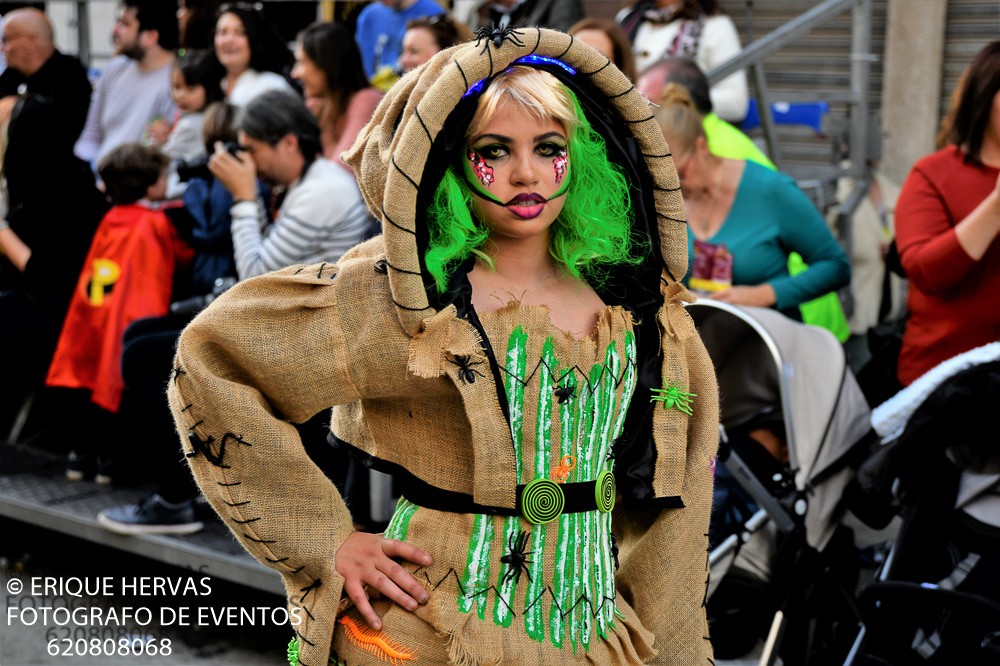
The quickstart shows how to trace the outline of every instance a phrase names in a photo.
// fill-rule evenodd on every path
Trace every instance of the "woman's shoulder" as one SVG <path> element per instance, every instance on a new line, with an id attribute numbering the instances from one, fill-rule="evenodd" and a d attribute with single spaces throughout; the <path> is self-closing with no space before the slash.
<path id="1" fill-rule="evenodd" d="M 272 90 L 282 90 L 293 92 L 293 89 L 285 77 L 271 71 L 259 71 L 251 69 L 243 73 L 239 78 L 227 101 L 237 106 L 245 106 L 251 99 L 264 92 Z"/>
<path id="2" fill-rule="evenodd" d="M 966 153 L 956 146 L 950 145 L 918 159 L 914 164 L 913 170 L 922 172 L 927 175 L 946 174 L 952 173 L 955 169 L 964 170 L 969 166 L 966 162 Z"/>
<path id="3" fill-rule="evenodd" d="M 780 171 L 769 169 L 758 163 L 751 160 L 745 160 L 743 176 L 743 183 L 751 183 L 758 187 L 762 187 L 770 189 L 781 190 L 791 187 L 797 187 L 795 180 L 789 175 Z"/>
<path id="4" fill-rule="evenodd" d="M 348 107 L 348 114 L 365 114 L 370 116 L 385 94 L 380 90 L 374 87 L 368 87 L 357 91 L 351 98 Z"/>

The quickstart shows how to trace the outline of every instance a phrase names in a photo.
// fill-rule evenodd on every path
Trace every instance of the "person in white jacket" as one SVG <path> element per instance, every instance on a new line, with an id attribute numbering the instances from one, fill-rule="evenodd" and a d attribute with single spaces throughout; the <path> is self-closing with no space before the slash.
<path id="1" fill-rule="evenodd" d="M 721 9 L 717 0 L 639 0 L 618 13 L 616 19 L 631 40 L 637 71 L 641 74 L 650 66 L 666 57 L 686 57 L 694 60 L 705 73 L 736 56 L 743 49 L 734 23 Z M 729 122 L 739 125 L 748 111 L 749 95 L 746 74 L 741 70 L 714 84 L 709 92 L 716 115 Z"/>

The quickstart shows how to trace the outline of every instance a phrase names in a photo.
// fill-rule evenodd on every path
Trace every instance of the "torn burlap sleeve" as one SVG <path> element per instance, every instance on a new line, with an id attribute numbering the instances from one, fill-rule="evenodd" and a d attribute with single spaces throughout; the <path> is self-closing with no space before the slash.
<path id="1" fill-rule="evenodd" d="M 291 422 L 301 422 L 332 405 L 353 402 L 360 397 L 348 370 L 349 353 L 339 322 L 335 268 L 330 264 L 284 270 L 242 282 L 214 302 L 187 327 L 181 336 L 168 392 L 183 448 L 195 477 L 206 497 L 245 548 L 258 560 L 282 574 L 286 590 L 294 629 L 301 639 L 301 664 L 325 666 L 343 582 L 334 565 L 334 554 L 353 529 L 349 511 L 333 485 L 308 457 Z"/>
<path id="2" fill-rule="evenodd" d="M 713 463 L 718 441 L 718 398 L 713 366 L 699 338 L 694 336 L 683 341 L 673 341 L 686 362 L 689 389 L 696 393 L 686 431 L 687 442 L 681 495 L 685 507 L 661 510 L 636 508 L 615 509 L 613 526 L 620 548 L 620 568 L 615 576 L 618 590 L 634 609 L 645 626 L 654 633 L 657 656 L 653 663 L 678 666 L 712 663 L 712 647 L 710 643 L 705 609 L 708 577 L 708 534 L 714 476 Z M 668 436 L 657 431 L 656 438 Z"/>

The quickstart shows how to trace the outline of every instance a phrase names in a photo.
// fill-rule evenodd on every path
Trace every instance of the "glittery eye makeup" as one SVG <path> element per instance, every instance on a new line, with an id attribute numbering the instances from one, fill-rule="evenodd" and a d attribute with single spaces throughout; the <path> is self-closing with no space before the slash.
<path id="1" fill-rule="evenodd" d="M 558 185 L 563 180 L 567 173 L 568 169 L 568 153 L 566 148 L 560 148 L 557 152 L 555 158 L 553 161 L 553 166 L 555 177 L 555 181 Z"/>
<path id="2" fill-rule="evenodd" d="M 470 148 L 467 154 L 471 167 L 473 173 L 485 187 L 490 187 L 495 180 L 494 170 L 476 150 Z"/>

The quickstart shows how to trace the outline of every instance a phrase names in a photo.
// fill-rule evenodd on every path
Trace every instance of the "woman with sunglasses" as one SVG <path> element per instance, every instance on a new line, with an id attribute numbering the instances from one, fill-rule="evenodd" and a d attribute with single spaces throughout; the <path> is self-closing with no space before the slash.
<path id="1" fill-rule="evenodd" d="M 236 285 L 200 315 L 182 335 L 169 394 L 189 462 L 206 496 L 250 553 L 283 575 L 296 634 L 288 650 L 292 664 L 422 661 L 426 663 L 705 663 L 712 658 L 705 613 L 707 532 L 718 425 L 717 392 L 711 363 L 683 303 L 693 298 L 676 282 L 686 270 L 686 230 L 676 170 L 646 101 L 605 57 L 563 33 L 533 28 L 503 32 L 437 55 L 391 89 L 347 157 L 369 206 L 382 217 L 384 234 L 352 249 L 337 265 L 298 266 Z M 330 441 L 377 469 L 394 473 L 403 495 L 384 534 L 357 532 L 341 496 L 304 453 L 292 424 L 333 406 Z"/>

